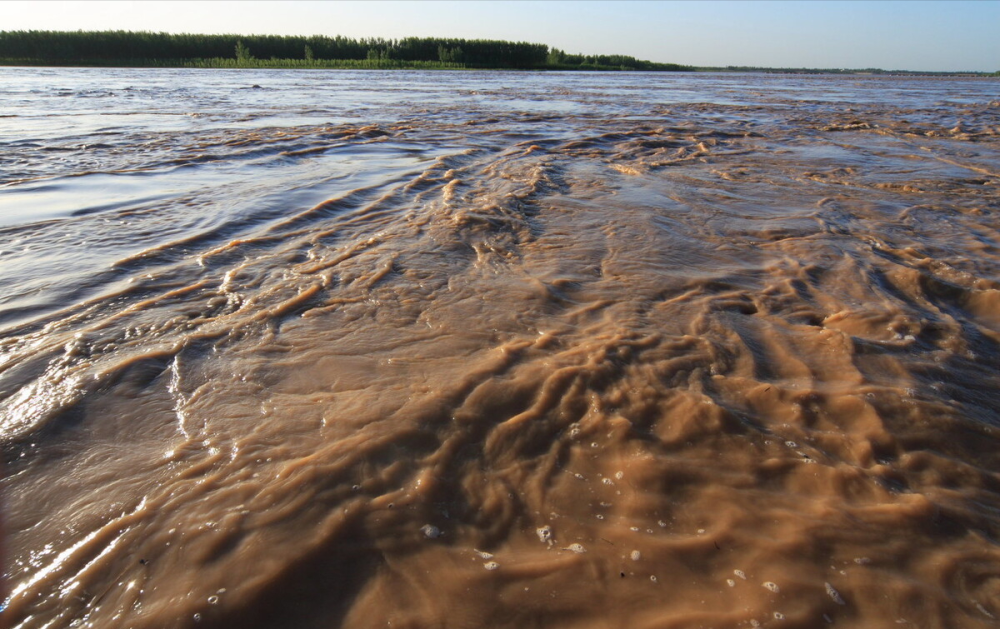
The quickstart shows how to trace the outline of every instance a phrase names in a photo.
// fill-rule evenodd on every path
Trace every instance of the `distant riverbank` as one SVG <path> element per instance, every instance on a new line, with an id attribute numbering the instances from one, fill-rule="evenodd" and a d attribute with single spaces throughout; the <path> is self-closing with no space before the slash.
<path id="1" fill-rule="evenodd" d="M 462 70 L 503 69 L 630 71 L 693 71 L 692 67 L 637 59 L 626 55 L 593 55 L 571 54 L 544 44 L 502 41 L 412 37 L 401 39 L 251 35 L 208 35 L 113 31 L 0 31 L 0 65 L 24 66 L 153 67 L 191 68 L 310 69 L 422 69 Z"/>

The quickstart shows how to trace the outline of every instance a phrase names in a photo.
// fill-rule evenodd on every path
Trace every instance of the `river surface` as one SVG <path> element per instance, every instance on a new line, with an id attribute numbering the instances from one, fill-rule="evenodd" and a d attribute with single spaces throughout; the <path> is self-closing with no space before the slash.
<path id="1" fill-rule="evenodd" d="M 1000 81 L 993 79 L 674 74 L 155 70 L 0 68 L 0 451 L 2 455 L 4 622 L 15 628 L 637 628 L 996 627 L 1000 620 Z"/>

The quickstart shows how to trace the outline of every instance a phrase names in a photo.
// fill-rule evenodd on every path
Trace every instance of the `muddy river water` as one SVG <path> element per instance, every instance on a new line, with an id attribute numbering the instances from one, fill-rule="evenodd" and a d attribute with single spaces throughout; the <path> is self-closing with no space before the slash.
<path id="1" fill-rule="evenodd" d="M 2 457 L 4 621 L 15 628 L 506 628 L 993 627 L 1000 619 L 1000 79 L 845 76 L 48 69 L 0 69 L 0 450 Z"/>

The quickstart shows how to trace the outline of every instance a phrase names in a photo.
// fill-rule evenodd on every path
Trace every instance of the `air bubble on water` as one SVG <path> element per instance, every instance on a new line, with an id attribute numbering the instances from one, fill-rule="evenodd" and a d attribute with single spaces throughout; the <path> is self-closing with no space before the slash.
<path id="1" fill-rule="evenodd" d="M 536 529 L 536 533 L 540 541 L 544 543 L 551 541 L 552 535 L 551 527 L 547 525 Z"/>
<path id="2" fill-rule="evenodd" d="M 207 601 L 209 605 L 214 605 L 218 603 L 219 602 L 219 598 L 216 594 L 212 596 L 208 597 Z"/>
<path id="3" fill-rule="evenodd" d="M 846 605 L 846 603 L 838 591 L 828 582 L 825 582 L 825 588 L 827 593 L 833 601 L 839 605 Z"/>
<path id="4" fill-rule="evenodd" d="M 430 524 L 425 524 L 420 530 L 426 538 L 431 539 L 435 539 L 441 536 L 442 534 L 441 530 L 437 527 Z"/>
<path id="5" fill-rule="evenodd" d="M 867 557 L 857 557 L 859 558 L 854 558 L 854 562 L 859 565 L 866 565 L 870 563 L 872 561 Z"/>
<path id="6" fill-rule="evenodd" d="M 618 480 L 622 480 L 624 476 L 624 473 L 621 471 L 619 471 L 615 473 L 614 477 Z"/>
<path id="7" fill-rule="evenodd" d="M 765 588 L 775 593 L 780 592 L 780 588 L 776 583 L 772 582 L 765 582 L 761 585 Z"/>
<path id="8" fill-rule="evenodd" d="M 776 620 L 783 620 L 785 617 L 783 613 L 775 611 L 773 615 Z"/>
<path id="9" fill-rule="evenodd" d="M 603 484 L 611 486 L 612 485 L 614 485 L 614 482 L 609 478 L 605 478 L 602 480 Z"/>
<path id="10" fill-rule="evenodd" d="M 202 618 L 201 614 L 196 612 L 193 616 L 193 618 L 194 622 L 199 623 L 201 622 Z"/>
<path id="11" fill-rule="evenodd" d="M 495 570 L 499 568 L 499 564 L 497 562 L 491 561 L 484 564 L 484 568 L 487 570 L 491 571 Z"/>
<path id="12" fill-rule="evenodd" d="M 735 587 L 736 583 L 736 581 L 732 579 L 727 579 L 726 581 L 729 587 Z"/>
<path id="13" fill-rule="evenodd" d="M 597 442 L 593 442 L 590 444 L 592 448 L 595 448 L 599 447 Z"/>
<path id="14" fill-rule="evenodd" d="M 472 549 L 483 559 L 491 559 L 495 556 L 493 554 L 485 551 L 481 551 L 477 549 Z"/>
<path id="15" fill-rule="evenodd" d="M 697 533 L 700 535 L 703 535 L 706 531 L 706 530 L 702 528 L 703 529 L 698 529 Z"/>
<path id="16" fill-rule="evenodd" d="M 668 524 L 664 521 L 659 519 L 658 524 L 661 528 L 665 528 L 667 525 Z"/>
<path id="17" fill-rule="evenodd" d="M 651 582 L 655 583 L 657 582 L 657 578 L 655 575 L 651 575 L 650 578 Z"/>
<path id="18" fill-rule="evenodd" d="M 565 550 L 568 550 L 578 554 L 587 552 L 583 545 L 575 543 L 568 546 Z"/>
<path id="19" fill-rule="evenodd" d="M 577 473 L 575 474 L 574 474 L 577 479 L 581 480 L 585 480 L 585 479 L 584 475 Z"/>
<path id="20" fill-rule="evenodd" d="M 639 527 L 634 526 L 629 529 L 633 532 L 638 532 L 640 531 Z"/>
<path id="21" fill-rule="evenodd" d="M 630 555 L 630 558 L 634 561 L 639 561 L 641 558 L 641 554 L 639 550 L 633 550 Z"/>
<path id="22" fill-rule="evenodd" d="M 737 569 L 735 571 L 734 569 L 734 574 L 738 577 L 743 580 L 747 579 L 745 572 L 741 570 Z"/>
<path id="23" fill-rule="evenodd" d="M 793 441 L 787 441 L 786 440 L 785 445 L 790 448 L 794 448 L 799 447 L 797 443 Z"/>
<path id="24" fill-rule="evenodd" d="M 597 517 L 596 518 L 600 520 L 604 520 L 604 515 L 600 514 L 599 514 L 595 516 Z"/>
<path id="25" fill-rule="evenodd" d="M 760 622 L 755 619 L 751 619 L 750 622 L 751 627 L 760 627 Z"/>

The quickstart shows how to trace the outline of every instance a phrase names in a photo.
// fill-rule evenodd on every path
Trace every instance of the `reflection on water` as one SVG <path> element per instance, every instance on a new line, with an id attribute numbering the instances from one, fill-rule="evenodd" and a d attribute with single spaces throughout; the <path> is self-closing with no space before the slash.
<path id="1" fill-rule="evenodd" d="M 996 80 L 719 75 L 3 69 L 0 83 L 0 441 L 4 458 L 6 616 L 14 627 L 761 627 L 987 627 L 1000 617 L 999 433 L 1000 87 Z"/>

